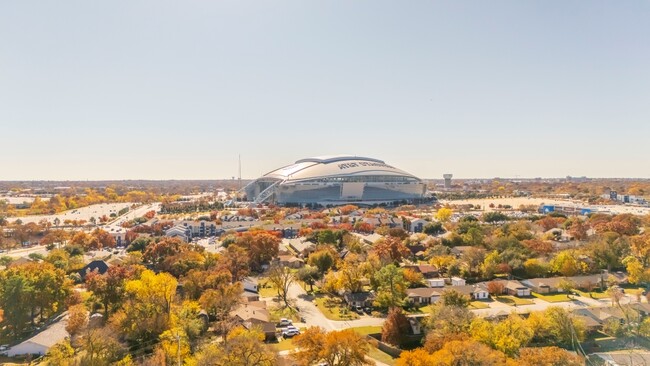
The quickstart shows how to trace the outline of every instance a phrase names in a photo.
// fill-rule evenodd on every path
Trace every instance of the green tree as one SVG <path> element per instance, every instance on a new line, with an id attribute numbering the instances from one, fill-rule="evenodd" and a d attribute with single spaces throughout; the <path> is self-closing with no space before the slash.
<path id="1" fill-rule="evenodd" d="M 327 249 L 322 249 L 315 252 L 310 255 L 308 259 L 308 264 L 316 267 L 323 276 L 335 263 L 335 258 L 336 254 L 331 251 L 333 250 Z"/>
<path id="2" fill-rule="evenodd" d="M 406 294 L 405 292 L 408 287 L 408 283 L 404 278 L 401 268 L 397 267 L 393 264 L 382 267 L 377 273 L 376 271 L 374 278 L 378 285 L 378 289 L 374 304 L 376 306 L 382 308 L 389 308 L 403 305 L 405 300 Z"/>
<path id="3" fill-rule="evenodd" d="M 296 278 L 301 281 L 310 286 L 310 292 L 313 292 L 313 285 L 316 281 L 322 277 L 320 272 L 317 267 L 311 266 L 306 266 L 298 270 L 296 274 Z"/>
<path id="4" fill-rule="evenodd" d="M 467 295 L 461 293 L 451 288 L 452 289 L 447 289 L 443 291 L 440 301 L 441 301 L 443 305 L 447 306 L 467 308 L 471 302 L 471 298 Z"/>

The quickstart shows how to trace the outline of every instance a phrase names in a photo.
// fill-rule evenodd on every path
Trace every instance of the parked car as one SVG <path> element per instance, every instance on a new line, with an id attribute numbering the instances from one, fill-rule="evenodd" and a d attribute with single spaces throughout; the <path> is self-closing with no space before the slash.
<path id="1" fill-rule="evenodd" d="M 363 308 L 361 306 L 357 306 L 353 309 L 359 314 L 362 315 L 363 313 Z"/>
<path id="2" fill-rule="evenodd" d="M 369 307 L 365 307 L 364 310 L 365 313 L 370 315 L 372 311 L 373 310 Z"/>
<path id="3" fill-rule="evenodd" d="M 288 330 L 283 332 L 282 331 L 282 336 L 286 338 L 290 338 L 300 334 L 299 330 Z"/>
<path id="4" fill-rule="evenodd" d="M 278 326 L 282 327 L 292 325 L 292 321 L 288 319 L 284 318 L 281 318 L 279 324 L 278 322 Z"/>

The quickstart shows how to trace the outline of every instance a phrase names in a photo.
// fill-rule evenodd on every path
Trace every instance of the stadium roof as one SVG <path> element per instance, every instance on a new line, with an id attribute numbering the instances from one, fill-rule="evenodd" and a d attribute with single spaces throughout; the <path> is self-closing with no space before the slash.
<path id="1" fill-rule="evenodd" d="M 337 156 L 325 156 L 301 159 L 292 164 L 270 172 L 264 175 L 262 179 L 266 178 L 277 179 L 285 181 L 298 181 L 318 179 L 326 177 L 347 176 L 358 176 L 381 175 L 404 176 L 420 180 L 411 174 L 386 164 L 383 160 L 365 157 L 346 155 L 339 155 Z"/>

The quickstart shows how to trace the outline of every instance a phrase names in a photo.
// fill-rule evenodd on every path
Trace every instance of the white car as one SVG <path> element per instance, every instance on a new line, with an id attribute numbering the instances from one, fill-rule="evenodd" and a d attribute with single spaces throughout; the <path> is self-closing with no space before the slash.
<path id="1" fill-rule="evenodd" d="M 282 336 L 286 338 L 290 338 L 292 337 L 300 334 L 299 330 L 289 330 L 282 332 Z"/>
<path id="2" fill-rule="evenodd" d="M 292 321 L 285 318 L 281 318 L 279 323 L 278 324 L 280 327 L 292 325 Z"/>

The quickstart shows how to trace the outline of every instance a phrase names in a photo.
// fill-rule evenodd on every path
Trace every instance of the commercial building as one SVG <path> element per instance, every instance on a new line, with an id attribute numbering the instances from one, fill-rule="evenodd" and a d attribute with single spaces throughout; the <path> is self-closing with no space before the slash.
<path id="1" fill-rule="evenodd" d="M 368 205 L 379 204 L 388 204 L 406 201 L 411 202 L 422 199 L 425 193 L 425 183 L 420 179 L 404 171 L 389 165 L 378 159 L 345 155 L 347 156 L 330 156 L 301 159 L 290 165 L 272 171 L 250 183 L 244 189 L 248 200 L 256 204 L 267 202 L 272 202 L 282 205 L 321 205 L 364 204 Z"/>

